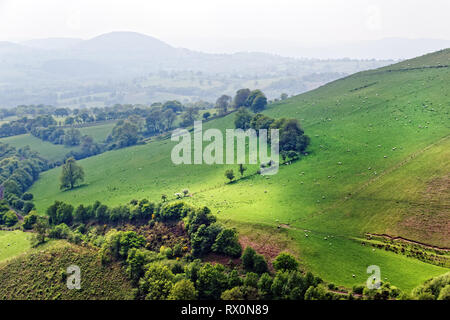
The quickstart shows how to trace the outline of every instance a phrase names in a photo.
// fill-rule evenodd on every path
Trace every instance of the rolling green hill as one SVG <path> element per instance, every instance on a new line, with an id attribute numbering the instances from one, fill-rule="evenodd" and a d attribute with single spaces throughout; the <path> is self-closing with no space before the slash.
<path id="1" fill-rule="evenodd" d="M 382 277 L 402 289 L 411 289 L 430 277 L 444 273 L 448 270 L 391 252 L 362 246 L 354 237 L 362 237 L 366 232 L 385 233 L 440 246 L 448 246 L 450 214 L 448 208 L 448 162 L 450 97 L 448 92 L 450 49 L 442 51 L 379 69 L 356 74 L 271 106 L 264 113 L 272 117 L 293 117 L 298 118 L 311 139 L 309 154 L 291 165 L 282 166 L 278 174 L 270 177 L 252 175 L 258 168 L 252 167 L 246 172 L 247 178 L 232 184 L 225 184 L 224 171 L 231 166 L 236 171 L 237 166 L 213 165 L 172 165 L 170 153 L 174 143 L 169 140 L 157 141 L 148 144 L 110 152 L 80 161 L 86 172 L 86 185 L 71 191 L 61 192 L 58 187 L 59 168 L 44 173 L 30 190 L 35 196 L 37 209 L 42 213 L 55 199 L 77 204 L 98 201 L 113 205 L 124 203 L 133 198 L 147 198 L 158 201 L 163 192 L 170 196 L 186 187 L 194 194 L 188 201 L 209 206 L 223 222 L 239 227 L 242 235 L 256 233 L 259 229 L 285 235 L 299 252 L 303 266 L 329 281 L 346 286 L 366 282 L 366 267 L 373 264 L 380 266 Z M 233 127 L 234 114 L 209 122 L 203 126 L 224 129 Z"/>
<path id="2" fill-rule="evenodd" d="M 6 143 L 16 148 L 20 148 L 29 145 L 33 151 L 37 151 L 42 156 L 48 160 L 53 161 L 62 160 L 67 153 L 78 150 L 80 147 L 69 147 L 62 145 L 53 144 L 47 141 L 44 141 L 30 134 L 24 134 L 20 135 L 5 138 L 1 138 L 0 142 Z M 99 143 L 105 140 L 108 135 L 110 134 L 115 123 L 108 123 L 85 127 L 79 129 L 82 135 L 87 135 L 92 136 L 95 142 Z"/>
<path id="3" fill-rule="evenodd" d="M 120 265 L 114 264 L 102 267 L 96 251 L 61 241 L 51 247 L 35 251 L 31 253 L 0 263 L 0 299 L 4 300 L 69 299 L 133 299 L 132 287 Z M 67 267 L 71 265 L 76 265 L 80 267 L 81 275 L 81 290 L 68 290 L 65 278 Z"/>
<path id="4" fill-rule="evenodd" d="M 62 160 L 66 154 L 73 150 L 77 150 L 77 148 L 67 147 L 63 145 L 56 145 L 51 143 L 47 141 L 44 141 L 30 134 L 24 134 L 20 135 L 4 138 L 0 139 L 0 142 L 6 143 L 16 148 L 20 148 L 28 145 L 32 150 L 37 152 L 46 159 L 51 161 L 55 161 Z"/>

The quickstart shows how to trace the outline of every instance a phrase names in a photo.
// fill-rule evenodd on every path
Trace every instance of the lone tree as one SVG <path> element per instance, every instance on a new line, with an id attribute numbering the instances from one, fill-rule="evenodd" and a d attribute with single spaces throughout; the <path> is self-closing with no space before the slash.
<path id="1" fill-rule="evenodd" d="M 225 114 L 227 111 L 232 101 L 232 97 L 227 95 L 223 95 L 219 97 L 216 102 L 216 107 L 221 115 Z"/>
<path id="2" fill-rule="evenodd" d="M 84 171 L 82 167 L 78 165 L 73 157 L 67 159 L 65 163 L 62 167 L 62 173 L 60 179 L 60 189 L 73 189 L 76 183 L 79 182 L 84 181 Z"/>
<path id="3" fill-rule="evenodd" d="M 225 177 L 229 179 L 230 181 L 231 182 L 235 177 L 234 173 L 232 169 L 228 169 L 230 170 L 226 170 L 225 173 Z"/>
<path id="4" fill-rule="evenodd" d="M 244 173 L 247 169 L 243 164 L 239 164 L 239 169 L 238 169 L 240 173 L 241 177 L 245 174 Z"/>

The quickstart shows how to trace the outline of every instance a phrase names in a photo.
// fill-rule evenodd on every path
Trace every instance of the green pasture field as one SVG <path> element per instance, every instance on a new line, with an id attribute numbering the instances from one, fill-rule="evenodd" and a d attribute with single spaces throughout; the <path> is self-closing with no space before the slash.
<path id="1" fill-rule="evenodd" d="M 440 230 L 421 232 L 414 225 L 424 214 L 438 224 L 450 220 L 442 191 L 436 191 L 436 201 L 428 201 L 425 195 L 435 179 L 448 179 L 448 148 L 450 99 L 447 85 L 450 81 L 449 59 L 450 49 L 379 69 L 360 73 L 335 81 L 317 89 L 270 106 L 264 113 L 274 118 L 289 117 L 298 119 L 311 139 L 308 155 L 289 165 L 281 166 L 278 174 L 271 176 L 256 175 L 257 166 L 249 166 L 243 178 L 228 185 L 224 176 L 225 169 L 233 168 L 238 176 L 237 165 L 173 165 L 170 155 L 175 142 L 164 140 L 110 152 L 79 161 L 86 173 L 86 182 L 72 191 L 60 191 L 58 187 L 59 167 L 44 173 L 30 190 L 34 195 L 38 212 L 44 214 L 47 207 L 58 199 L 75 205 L 92 203 L 97 200 L 109 205 L 119 205 L 134 199 L 148 198 L 158 202 L 163 192 L 173 199 L 175 193 L 187 187 L 193 195 L 186 200 L 196 205 L 208 205 L 221 221 L 234 225 L 239 229 L 241 225 L 269 228 L 274 233 L 286 231 L 304 266 L 328 281 L 347 286 L 364 283 L 367 277 L 365 272 L 368 265 L 380 265 L 383 278 L 402 289 L 409 290 L 431 277 L 449 270 L 389 252 L 364 247 L 352 238 L 363 236 L 365 232 L 387 232 L 408 238 L 445 246 L 449 240 Z M 234 114 L 204 123 L 204 128 L 233 129 Z M 250 228 L 242 228 L 242 234 L 251 233 Z M 414 202 L 422 204 L 419 213 Z"/>

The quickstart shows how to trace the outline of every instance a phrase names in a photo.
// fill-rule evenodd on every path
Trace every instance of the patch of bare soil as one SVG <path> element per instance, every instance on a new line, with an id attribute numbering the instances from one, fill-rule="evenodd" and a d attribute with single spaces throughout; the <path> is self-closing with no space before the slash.
<path id="1" fill-rule="evenodd" d="M 285 245 L 272 235 L 268 234 L 256 234 L 253 236 L 243 235 L 239 237 L 239 241 L 243 249 L 244 249 L 248 246 L 252 247 L 258 253 L 264 256 L 267 262 L 268 262 L 269 270 L 273 272 L 274 270 L 272 262 L 279 253 L 287 249 Z"/>
<path id="2" fill-rule="evenodd" d="M 123 227 L 118 229 L 132 230 L 145 237 L 147 242 L 146 248 L 153 251 L 159 251 L 161 246 L 172 247 L 176 244 L 180 244 L 182 247 L 186 247 L 190 249 L 190 244 L 189 237 L 184 227 L 183 222 L 172 223 L 168 223 L 156 222 L 151 226 L 147 224 L 139 226 L 133 225 L 127 225 Z"/>
<path id="3" fill-rule="evenodd" d="M 232 268 L 233 267 L 241 264 L 241 259 L 239 258 L 231 258 L 228 256 L 223 255 L 214 253 L 211 253 L 201 259 L 204 262 L 208 262 L 214 264 L 220 263 L 220 264 L 228 266 Z"/>
<path id="4" fill-rule="evenodd" d="M 421 196 L 421 203 L 411 208 L 410 215 L 404 219 L 399 223 L 399 227 L 412 235 L 417 235 L 420 241 L 428 242 L 430 241 L 443 247 L 450 247 L 450 175 L 446 175 L 432 180 L 428 184 Z"/>

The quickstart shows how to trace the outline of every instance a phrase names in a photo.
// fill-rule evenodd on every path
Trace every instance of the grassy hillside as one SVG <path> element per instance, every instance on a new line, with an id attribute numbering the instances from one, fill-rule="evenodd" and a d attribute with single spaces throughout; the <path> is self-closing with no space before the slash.
<path id="1" fill-rule="evenodd" d="M 55 246 L 18 257 L 9 261 L 0 263 L 0 299 L 117 299 L 132 299 L 132 288 L 124 272 L 119 265 L 115 264 L 106 267 L 101 265 L 95 251 L 63 242 Z M 81 273 L 81 290 L 68 290 L 64 276 L 69 265 L 76 265 L 80 267 Z"/>
<path id="2" fill-rule="evenodd" d="M 432 276 L 443 273 L 448 270 L 389 252 L 367 248 L 352 239 L 367 232 L 384 232 L 442 246 L 448 245 L 448 227 L 435 228 L 449 222 L 448 199 L 448 147 L 450 98 L 446 84 L 450 82 L 450 49 L 376 70 L 359 73 L 272 106 L 263 113 L 273 117 L 294 117 L 300 120 L 307 134 L 312 138 L 309 155 L 291 165 L 282 167 L 277 175 L 269 177 L 254 175 L 233 184 L 225 184 L 224 171 L 230 166 L 220 165 L 194 165 L 174 166 L 169 157 L 174 143 L 166 140 L 106 153 L 80 162 L 86 173 L 86 185 L 71 191 L 61 192 L 57 187 L 60 168 L 44 173 L 30 191 L 35 195 L 37 208 L 41 212 L 56 199 L 78 204 L 98 200 L 112 205 L 143 197 L 158 201 L 162 192 L 170 196 L 186 187 L 195 194 L 189 201 L 210 206 L 221 220 L 237 226 L 251 224 L 256 228 L 260 225 L 272 227 L 273 232 L 286 232 L 299 252 L 303 265 L 331 282 L 346 285 L 365 282 L 367 265 L 373 264 L 380 265 L 382 276 L 401 288 L 410 289 Z M 208 122 L 204 127 L 232 128 L 234 114 L 224 118 Z M 443 187 L 432 192 L 433 201 L 428 201 L 428 189 L 436 185 L 436 178 Z M 254 173 L 257 168 L 247 169 L 246 176 Z M 290 225 L 285 229 L 277 229 L 280 224 Z M 426 228 L 422 228 L 424 221 L 430 222 Z M 310 231 L 306 238 L 304 228 Z"/>
<path id="3" fill-rule="evenodd" d="M 67 147 L 63 145 L 56 145 L 46 141 L 37 138 L 30 134 L 24 134 L 0 139 L 0 142 L 6 143 L 16 148 L 24 147 L 28 145 L 32 150 L 37 152 L 43 157 L 51 161 L 62 160 L 66 154 L 72 150 L 77 150 L 77 148 Z"/>
<path id="4" fill-rule="evenodd" d="M 115 126 L 115 122 L 111 122 L 103 124 L 102 124 L 80 128 L 79 129 L 82 135 L 88 135 L 93 137 L 94 141 L 98 143 L 103 142 L 112 131 L 113 127 Z"/>
<path id="5" fill-rule="evenodd" d="M 51 161 L 62 160 L 66 154 L 73 150 L 78 150 L 80 147 L 67 147 L 63 145 L 56 145 L 46 141 L 37 138 L 30 134 L 24 134 L 0 139 L 0 142 L 6 143 L 17 148 L 28 146 L 30 146 L 32 150 L 39 152 L 43 157 Z M 79 129 L 82 135 L 88 135 L 93 137 L 94 141 L 99 143 L 104 141 L 111 132 L 115 124 L 116 123 L 107 123 L 94 126 L 84 127 Z"/>
<path id="6" fill-rule="evenodd" d="M 30 240 L 32 234 L 19 231 L 0 231 L 0 261 L 3 261 L 9 259 L 26 251 L 31 249 L 31 245 Z"/>

